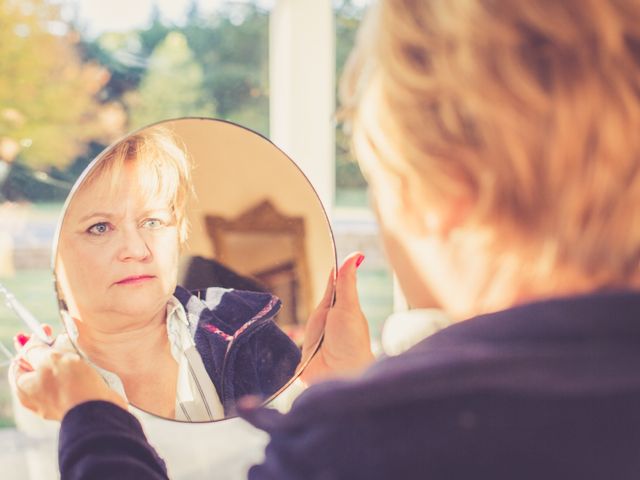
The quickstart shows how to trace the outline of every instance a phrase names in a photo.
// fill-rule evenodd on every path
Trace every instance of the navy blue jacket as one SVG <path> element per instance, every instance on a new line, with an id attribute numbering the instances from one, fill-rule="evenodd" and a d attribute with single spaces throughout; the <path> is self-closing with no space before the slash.
<path id="1" fill-rule="evenodd" d="M 314 386 L 300 396 L 286 416 L 264 409 L 243 412 L 246 418 L 272 435 L 264 464 L 252 468 L 250 480 L 328 479 L 537 479 L 602 479 L 631 480 L 640 478 L 640 293 L 618 292 L 542 301 L 471 319 L 454 325 L 421 342 L 405 354 L 379 362 L 357 381 L 331 382 Z M 163 466 L 146 442 L 140 427 L 128 413 L 106 402 L 91 402 L 75 407 L 63 418 L 60 441 L 60 466 L 63 478 L 107 478 L 100 468 L 119 473 L 117 478 L 164 478 Z"/>
<path id="2" fill-rule="evenodd" d="M 278 298 L 268 293 L 219 288 L 215 287 L 191 292 L 178 286 L 173 294 L 182 304 L 189 318 L 192 335 L 206 370 L 220 396 L 226 415 L 234 414 L 236 401 L 243 396 L 252 395 L 268 398 L 292 378 L 301 358 L 300 348 L 273 322 L 282 304 Z"/>

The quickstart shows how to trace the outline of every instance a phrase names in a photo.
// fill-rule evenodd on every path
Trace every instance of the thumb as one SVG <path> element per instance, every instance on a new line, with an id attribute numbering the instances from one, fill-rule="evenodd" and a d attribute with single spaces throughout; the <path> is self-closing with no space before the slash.
<path id="1" fill-rule="evenodd" d="M 317 308 L 320 309 L 324 308 L 326 309 L 330 308 L 333 302 L 335 275 L 335 270 L 336 269 L 332 268 L 328 277 L 328 282 L 325 289 L 322 299 L 321 299 Z"/>
<path id="2" fill-rule="evenodd" d="M 26 351 L 21 353 L 21 357 L 34 369 L 38 369 L 48 364 L 53 360 L 57 360 L 61 354 L 55 350 L 43 343 L 35 340 L 33 345 L 26 348 Z"/>
<path id="3" fill-rule="evenodd" d="M 334 284 L 334 269 L 332 268 L 328 277 L 328 281 L 326 287 L 323 297 L 314 311 L 309 318 L 305 328 L 305 336 L 303 344 L 303 348 L 310 348 L 315 345 L 320 338 L 324 330 L 327 317 L 327 313 L 331 307 L 333 298 Z"/>
<path id="4" fill-rule="evenodd" d="M 354 252 L 348 256 L 340 267 L 338 271 L 336 283 L 336 291 L 335 308 L 350 310 L 360 310 L 360 304 L 357 290 L 356 275 L 356 271 L 364 259 L 364 255 L 359 252 Z"/>
<path id="5" fill-rule="evenodd" d="M 10 379 L 16 394 L 21 404 L 26 408 L 35 412 L 36 406 L 31 400 L 31 396 L 36 388 L 38 378 L 36 373 L 21 371 L 17 368 Z"/>

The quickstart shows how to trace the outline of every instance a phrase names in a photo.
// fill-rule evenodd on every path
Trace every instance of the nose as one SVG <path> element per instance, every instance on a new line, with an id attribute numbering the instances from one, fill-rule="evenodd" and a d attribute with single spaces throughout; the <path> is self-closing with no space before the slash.
<path id="1" fill-rule="evenodd" d="M 118 256 L 121 261 L 130 261 L 134 260 L 141 261 L 148 259 L 151 255 L 151 251 L 141 231 L 137 228 L 126 228 L 121 231 L 121 240 L 122 240 Z"/>

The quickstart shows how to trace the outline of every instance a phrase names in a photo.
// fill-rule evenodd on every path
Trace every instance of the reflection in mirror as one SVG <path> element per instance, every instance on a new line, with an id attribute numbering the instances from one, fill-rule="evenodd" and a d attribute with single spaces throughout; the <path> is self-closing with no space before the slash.
<path id="1" fill-rule="evenodd" d="M 218 215 L 207 215 L 205 219 L 207 231 L 220 258 L 224 258 L 226 265 L 237 271 L 256 279 L 269 291 L 276 294 L 284 305 L 276 317 L 276 322 L 298 345 L 302 346 L 304 331 L 304 321 L 308 318 L 311 307 L 307 258 L 305 251 L 305 241 L 304 217 L 281 215 L 269 200 L 264 200 L 232 220 Z"/>
<path id="2" fill-rule="evenodd" d="M 202 119 L 180 119 L 144 128 L 109 147 L 93 162 L 75 186 L 67 202 L 57 239 L 55 275 L 62 316 L 67 330 L 69 347 L 76 346 L 111 386 L 137 408 L 167 418 L 191 422 L 218 420 L 234 414 L 236 400 L 248 394 L 269 400 L 290 383 L 301 366 L 301 348 L 320 339 L 304 339 L 304 326 L 310 311 L 319 300 L 336 258 L 327 218 L 311 185 L 291 160 L 266 139 L 242 127 L 225 122 Z"/>

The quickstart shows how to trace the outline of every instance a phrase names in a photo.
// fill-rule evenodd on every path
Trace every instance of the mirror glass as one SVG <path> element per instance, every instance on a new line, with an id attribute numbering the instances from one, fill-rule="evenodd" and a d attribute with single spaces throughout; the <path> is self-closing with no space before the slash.
<path id="1" fill-rule="evenodd" d="M 320 339 L 304 339 L 306 320 L 322 296 L 330 274 L 336 263 L 334 243 L 328 220 L 315 191 L 295 163 L 267 139 L 243 127 L 223 121 L 197 118 L 184 118 L 155 124 L 134 132 L 104 150 L 83 173 L 69 194 L 57 233 L 54 255 L 54 270 L 61 315 L 66 328 L 69 347 L 78 349 L 116 391 L 122 394 L 133 407 L 166 418 L 188 422 L 216 421 L 233 415 L 238 398 L 253 394 L 268 402 L 293 381 L 309 358 L 301 358 L 301 346 L 316 345 Z"/>

